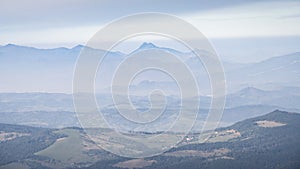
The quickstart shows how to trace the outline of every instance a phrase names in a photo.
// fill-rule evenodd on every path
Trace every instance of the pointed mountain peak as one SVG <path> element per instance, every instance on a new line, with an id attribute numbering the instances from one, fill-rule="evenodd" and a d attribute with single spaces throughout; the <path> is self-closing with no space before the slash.
<path id="1" fill-rule="evenodd" d="M 71 49 L 81 49 L 85 47 L 85 46 L 79 44 L 79 45 L 76 46 Z"/>
<path id="2" fill-rule="evenodd" d="M 238 95 L 242 96 L 249 95 L 247 96 L 254 95 L 264 95 L 267 91 L 262 90 L 254 87 L 247 87 L 241 90 L 237 93 Z"/>
<path id="3" fill-rule="evenodd" d="M 14 44 L 8 44 L 4 46 L 1 47 L 11 50 L 22 49 L 37 49 L 33 47 L 22 46 Z"/>
<path id="4" fill-rule="evenodd" d="M 21 46 L 13 44 L 8 44 L 3 47 L 11 48 L 20 47 L 24 47 L 26 46 Z"/>
<path id="5" fill-rule="evenodd" d="M 263 91 L 263 90 L 253 87 L 249 87 L 251 86 L 247 87 L 241 90 L 242 91 L 260 91 L 258 92 L 262 91 Z"/>
<path id="6" fill-rule="evenodd" d="M 4 46 L 9 47 L 16 47 L 18 45 L 12 44 L 10 44 L 10 43 Z"/>
<path id="7" fill-rule="evenodd" d="M 146 49 L 153 48 L 157 48 L 157 46 L 156 46 L 152 43 L 145 42 L 138 48 L 141 49 Z"/>

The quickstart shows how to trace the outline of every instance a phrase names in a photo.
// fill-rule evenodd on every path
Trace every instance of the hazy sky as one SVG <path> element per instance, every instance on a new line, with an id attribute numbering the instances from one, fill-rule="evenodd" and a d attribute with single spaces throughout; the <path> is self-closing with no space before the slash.
<path id="1" fill-rule="evenodd" d="M 193 0 L 188 1 L 184 0 L 121 0 L 117 1 L 107 0 L 92 0 L 88 1 L 80 0 L 55 0 L 51 1 L 29 0 L 20 1 L 16 0 L 2 0 L 0 3 L 0 45 L 4 45 L 9 43 L 46 48 L 57 47 L 61 46 L 68 47 L 72 47 L 78 44 L 84 44 L 104 25 L 116 18 L 139 12 L 160 12 L 173 14 L 186 20 L 198 28 L 207 38 L 211 40 L 222 55 L 227 55 L 229 58 L 240 53 L 238 49 L 236 53 L 231 50 L 221 51 L 229 46 L 222 42 L 227 39 L 235 43 L 241 48 L 250 48 L 246 50 L 252 51 L 251 45 L 246 40 L 255 38 L 264 40 L 269 39 L 272 44 L 284 48 L 270 53 L 263 51 L 255 51 L 258 53 L 265 53 L 268 55 L 277 55 L 294 52 L 300 50 L 300 48 L 294 44 L 300 42 L 300 1 L 295 1 L 285 0 L 281 1 L 237 0 L 228 1 L 220 0 L 213 1 Z M 283 42 L 273 43 L 274 38 Z M 263 55 L 259 58 L 264 59 Z M 225 44 L 220 47 L 219 44 Z M 267 46 L 267 42 L 263 45 Z M 239 45 L 241 43 L 246 45 Z"/>
<path id="2" fill-rule="evenodd" d="M 106 24 L 117 18 L 136 13 L 149 12 L 157 12 L 168 13 L 182 18 L 194 25 L 211 41 L 217 52 L 223 60 L 235 62 L 257 62 L 274 56 L 278 56 L 300 51 L 300 1 L 283 0 L 279 1 L 271 0 L 267 1 L 257 0 L 215 0 L 213 1 L 201 0 L 121 0 L 117 1 L 113 0 L 51 0 L 46 1 L 36 0 L 0 0 L 0 45 L 5 45 L 10 43 L 20 45 L 31 46 L 41 48 L 66 47 L 70 48 L 80 44 L 86 44 L 89 39 L 102 27 Z M 51 78 L 41 75 L 41 71 L 35 71 L 36 75 L 26 74 L 39 80 L 45 80 L 32 86 L 31 81 L 25 80 L 26 76 L 22 74 L 16 73 L 16 75 L 7 74 L 7 79 L 2 77 L 2 91 L 53 91 L 64 92 L 60 83 L 55 84 Z M 138 47 L 143 39 L 136 38 L 129 43 L 120 46 L 120 50 L 127 52 Z M 173 47 L 168 41 L 160 39 L 150 39 L 146 39 L 160 46 Z M 67 88 L 71 89 L 72 76 L 61 79 L 68 80 Z M 5 68 L 2 65 L 2 75 L 6 75 Z M 24 82 L 28 82 L 29 89 L 24 87 Z M 61 84 L 66 85 L 67 83 L 62 80 Z M 6 63 L 1 64 L 8 66 Z"/>

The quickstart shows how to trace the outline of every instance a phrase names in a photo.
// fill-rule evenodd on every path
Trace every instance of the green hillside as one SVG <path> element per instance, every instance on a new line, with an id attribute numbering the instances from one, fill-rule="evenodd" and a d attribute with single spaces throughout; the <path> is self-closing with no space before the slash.
<path id="1" fill-rule="evenodd" d="M 117 156 L 105 151 L 92 143 L 81 128 L 70 128 L 57 130 L 1 124 L 0 136 L 1 159 L 0 168 L 16 168 L 20 169 L 24 168 L 83 168 L 87 169 L 104 168 L 137 168 L 184 169 L 203 168 L 226 169 L 230 168 L 237 169 L 251 169 L 264 168 L 268 169 L 279 168 L 285 169 L 292 168 L 299 168 L 300 164 L 300 149 L 299 145 L 300 135 L 299 131 L 300 127 L 300 114 L 296 113 L 291 113 L 277 110 L 266 115 L 245 120 L 225 128 L 220 128 L 214 131 L 203 133 L 206 139 L 204 143 L 200 134 L 196 133 L 189 134 L 178 146 L 158 156 L 142 159 L 132 159 Z M 104 128 L 101 132 L 108 132 Z"/>

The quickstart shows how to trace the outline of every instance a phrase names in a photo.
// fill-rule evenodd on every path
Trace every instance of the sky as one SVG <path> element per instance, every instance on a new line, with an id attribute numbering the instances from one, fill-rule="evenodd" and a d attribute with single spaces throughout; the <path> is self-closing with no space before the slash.
<path id="1" fill-rule="evenodd" d="M 92 36 L 99 30 L 109 23 L 121 17 L 138 13 L 149 12 L 157 12 L 169 14 L 176 16 L 185 20 L 193 25 L 207 37 L 223 61 L 242 63 L 258 62 L 276 56 L 281 56 L 300 51 L 300 1 L 290 0 L 216 0 L 212 1 L 202 0 L 112 0 L 47 0 L 43 1 L 39 0 L 0 0 L 0 46 L 8 44 L 12 44 L 42 48 L 49 48 L 64 47 L 71 48 L 80 44 L 85 45 Z M 27 76 L 33 77 L 37 77 L 38 81 L 45 81 L 32 85 L 30 81 L 26 81 L 21 66 L 20 70 L 21 74 L 16 71 L 14 76 L 10 74 L 6 75 L 7 79 L 1 77 L 2 82 L 1 91 L 10 91 L 14 92 L 37 91 L 66 92 L 62 88 L 61 84 L 70 84 L 66 86 L 70 93 L 72 81 L 71 77 L 65 78 L 61 82 L 53 83 L 57 77 L 52 78 L 41 75 L 41 71 L 35 71 Z M 128 53 L 140 46 L 143 41 L 153 42 L 158 46 L 174 48 L 178 50 L 182 50 L 179 45 L 164 38 L 152 36 L 146 37 L 138 37 L 130 39 L 124 43 L 119 45 L 115 50 Z M 5 66 L 13 67 L 2 62 L 2 76 L 6 73 Z M 26 82 L 30 89 L 24 87 L 24 82 Z M 142 24 L 144 20 L 138 20 L 137 23 Z M 72 68 L 68 74 L 72 74 Z M 120 31 L 125 28 L 121 27 Z"/>
<path id="2" fill-rule="evenodd" d="M 229 60 L 234 60 L 238 62 L 243 62 L 261 60 L 273 56 L 300 51 L 300 47 L 293 43 L 300 43 L 300 1 L 287 0 L 283 1 L 270 0 L 266 1 L 252 0 L 234 0 L 228 1 L 218 0 L 214 1 L 192 0 L 188 1 L 182 0 L 121 0 L 117 1 L 113 0 L 92 0 L 88 1 L 80 0 L 56 0 L 50 1 L 28 0 L 23 1 L 13 0 L 2 0 L 0 3 L 0 45 L 5 45 L 10 43 L 41 48 L 66 47 L 70 48 L 79 44 L 84 44 L 100 29 L 108 23 L 117 18 L 136 13 L 147 12 L 159 12 L 171 14 L 179 17 L 189 22 L 199 29 L 212 43 L 220 54 L 225 56 Z M 249 55 L 244 56 L 240 56 L 245 50 L 249 51 Z M 258 49 L 256 45 L 258 41 L 264 49 Z M 163 45 L 167 43 L 163 42 L 156 42 Z M 138 45 L 133 43 L 132 47 Z M 275 47 L 277 50 L 270 50 Z M 279 42 L 274 44 L 274 40 Z M 255 58 L 251 56 L 257 54 Z M 123 48 L 127 53 L 126 48 Z"/>

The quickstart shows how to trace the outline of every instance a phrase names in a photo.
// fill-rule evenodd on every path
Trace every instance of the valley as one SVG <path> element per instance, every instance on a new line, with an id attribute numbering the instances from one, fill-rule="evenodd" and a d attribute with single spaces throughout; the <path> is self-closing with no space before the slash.
<path id="1" fill-rule="evenodd" d="M 300 150 L 297 146 L 300 135 L 298 131 L 299 127 L 300 114 L 287 112 L 277 110 L 261 116 L 244 120 L 233 125 L 215 130 L 202 133 L 191 133 L 186 136 L 180 144 L 168 151 L 160 155 L 142 159 L 134 159 L 117 156 L 106 151 L 95 144 L 86 136 L 84 130 L 78 128 L 46 129 L 12 125 L 1 124 L 1 133 L 8 132 L 30 133 L 30 135 L 19 135 L 19 137 L 6 140 L 0 143 L 1 148 L 5 147 L 6 151 L 1 151 L 1 157 L 8 156 L 5 158 L 1 158 L 1 169 L 10 168 L 14 166 L 19 169 L 26 168 L 127 168 L 178 168 L 195 167 L 200 166 L 204 168 L 250 168 L 255 167 L 263 168 L 267 167 L 294 168 L 300 164 L 299 157 Z M 106 129 L 99 129 L 102 134 L 111 131 Z M 23 140 L 29 139 L 28 143 L 24 142 L 18 143 L 19 138 Z M 33 145 L 35 149 L 26 151 L 32 147 Z M 10 157 L 4 152 L 10 152 Z M 36 139 L 41 141 L 36 143 Z M 22 151 L 22 156 L 19 151 Z M 15 150 L 16 146 L 19 147 Z M 137 133 L 137 135 L 143 136 Z"/>

